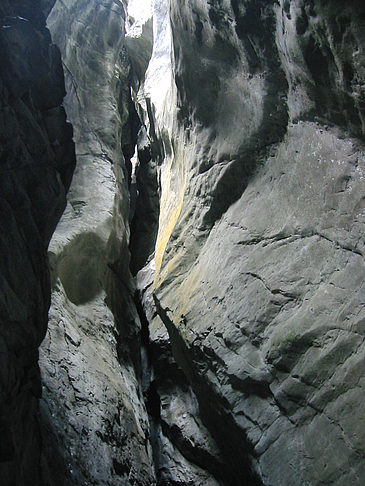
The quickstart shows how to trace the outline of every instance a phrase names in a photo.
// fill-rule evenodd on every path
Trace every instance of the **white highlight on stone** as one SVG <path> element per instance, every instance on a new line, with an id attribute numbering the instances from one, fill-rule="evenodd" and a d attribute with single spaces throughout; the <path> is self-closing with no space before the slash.
<path id="1" fill-rule="evenodd" d="M 152 0 L 129 0 L 128 5 L 128 14 L 133 17 L 136 22 L 138 21 L 142 23 L 146 22 L 152 15 Z"/>
<path id="2" fill-rule="evenodd" d="M 128 21 L 126 24 L 126 33 L 127 37 L 140 37 L 142 34 L 142 30 L 143 26 L 148 20 L 152 18 L 153 12 L 153 0 L 129 0 L 127 10 L 128 17 Z"/>
<path id="3" fill-rule="evenodd" d="M 154 0 L 153 5 L 153 30 L 154 42 L 152 56 L 146 75 L 145 88 L 145 94 L 151 101 L 155 109 L 155 117 L 158 125 L 163 126 L 168 129 L 170 125 L 169 112 L 171 117 L 170 107 L 174 106 L 173 93 L 171 55 L 171 29 L 170 25 L 168 0 Z M 166 106 L 169 107 L 166 112 Z"/>

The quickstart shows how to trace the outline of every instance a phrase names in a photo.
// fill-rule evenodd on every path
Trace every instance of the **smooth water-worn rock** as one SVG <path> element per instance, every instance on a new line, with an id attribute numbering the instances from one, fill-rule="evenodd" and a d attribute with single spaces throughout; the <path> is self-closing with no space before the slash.
<path id="1" fill-rule="evenodd" d="M 65 0 L 54 3 L 44 0 L 27 16 L 9 8 L 26 8 L 25 2 L 1 6 L 3 25 L 1 32 L 4 151 L 10 154 L 4 185 L 2 274 L 4 286 L 3 380 L 9 408 L 1 408 L 1 455 L 8 484 L 16 461 L 20 484 L 233 486 L 242 485 L 361 485 L 365 482 L 364 388 L 364 282 L 365 166 L 364 161 L 365 11 L 362 2 L 231 0 L 128 1 Z M 68 94 L 64 104 L 74 128 L 78 163 L 64 215 L 50 244 L 52 299 L 49 329 L 41 349 L 43 396 L 39 415 L 43 448 L 34 418 L 40 393 L 36 350 L 45 330 L 49 285 L 44 251 L 62 209 L 72 167 L 70 135 L 60 103 L 64 94 L 59 55 L 43 26 L 41 7 L 47 15 L 53 39 L 60 47 Z M 40 47 L 33 52 L 25 48 L 24 39 Z"/>
<path id="2" fill-rule="evenodd" d="M 47 402 L 45 411 L 61 446 L 63 441 L 78 452 L 69 462 L 75 481 L 106 481 L 106 472 L 116 460 L 111 482 L 130 484 L 125 467 L 134 459 L 118 450 L 118 438 L 124 429 L 126 441 L 138 451 L 146 439 L 148 455 L 137 455 L 136 477 L 152 481 L 154 468 L 158 484 L 229 485 L 362 484 L 364 448 L 362 412 L 364 273 L 363 253 L 364 205 L 364 13 L 359 1 L 343 6 L 339 2 L 177 1 L 158 0 L 139 11 L 133 1 L 126 17 L 127 37 L 111 9 L 88 2 L 57 4 L 48 21 L 62 50 L 69 88 L 69 115 L 75 125 L 80 163 L 70 194 L 70 205 L 53 243 L 55 274 L 55 307 L 43 356 Z M 101 387 L 99 376 L 107 376 L 113 387 L 101 393 L 92 410 L 72 396 L 69 417 L 72 424 L 76 413 L 83 417 L 73 433 L 59 429 L 68 420 L 61 405 L 69 393 L 66 383 L 58 388 L 57 378 L 64 367 L 80 398 Z M 112 424 L 118 402 L 131 411 L 108 435 L 109 445 L 101 447 L 107 421 Z M 109 361 L 93 357 L 87 383 L 73 371 L 87 363 L 94 348 Z M 132 273 L 138 272 L 136 297 L 128 266 L 130 244 Z M 118 211 L 108 220 L 116 193 Z M 98 330 L 96 334 L 83 324 L 86 317 Z M 81 424 L 90 442 L 82 447 Z M 112 271 L 105 281 L 105 260 Z M 108 283 L 112 275 L 118 276 L 112 289 Z M 118 163 L 122 168 L 119 179 L 114 176 Z M 98 451 L 90 464 L 90 447 Z M 106 297 L 114 317 L 102 301 Z M 119 82 L 112 76 L 117 68 Z M 133 424 L 142 426 L 137 434 Z"/>
<path id="3" fill-rule="evenodd" d="M 39 2 L 3 1 L 0 7 L 0 149 L 1 153 L 0 214 L 0 369 L 0 481 L 2 485 L 40 485 L 40 452 L 41 442 L 38 421 L 38 402 L 41 390 L 38 362 L 38 347 L 45 334 L 50 296 L 50 285 L 46 251 L 50 238 L 66 204 L 65 195 L 70 183 L 75 161 L 71 125 L 67 123 L 64 109 L 61 105 L 65 92 L 60 53 L 51 40 Z"/>
<path id="4" fill-rule="evenodd" d="M 361 444 L 350 444 L 351 428 L 344 430 L 338 405 L 345 402 L 351 411 L 361 395 L 360 382 L 356 379 L 358 390 L 344 397 L 352 385 L 342 386 L 348 376 L 338 364 L 345 360 L 359 370 L 362 339 L 362 199 L 363 189 L 362 109 L 361 26 L 364 20 L 352 10 L 322 3 L 305 4 L 222 3 L 178 2 L 170 8 L 174 51 L 170 51 L 167 2 L 156 2 L 154 13 L 154 44 L 152 58 L 136 99 L 140 111 L 145 111 L 152 140 L 157 132 L 163 162 L 159 171 L 161 199 L 159 227 L 155 258 L 154 307 L 150 284 L 139 284 L 146 292 L 143 302 L 150 328 L 148 337 L 153 378 L 150 391 L 157 438 L 161 430 L 176 449 L 199 464 L 199 446 L 188 446 L 183 434 L 186 427 L 179 419 L 180 402 L 189 410 L 193 399 L 195 417 L 201 416 L 207 429 L 209 448 L 216 451 L 212 462 L 205 453 L 203 466 L 225 484 L 264 482 L 268 484 L 300 484 L 327 481 L 361 481 Z M 183 481 L 175 475 L 177 456 L 170 464 L 166 439 L 158 439 L 156 448 L 161 481 Z M 313 430 L 324 439 L 331 435 L 331 446 L 313 456 Z M 339 286 L 337 272 L 347 284 Z M 336 450 L 342 461 L 333 458 Z M 351 425 L 357 428 L 358 416 Z"/>
<path id="5" fill-rule="evenodd" d="M 169 9 L 173 50 L 170 67 L 175 104 L 151 97 L 155 111 L 156 129 L 166 155 L 160 169 L 161 202 L 153 287 L 146 290 L 147 307 L 153 306 L 159 317 L 150 312 L 152 328 L 166 325 L 175 361 L 181 367 L 199 404 L 199 414 L 217 444 L 225 466 L 230 465 L 222 484 L 362 484 L 365 478 L 363 421 L 364 271 L 364 90 L 364 7 L 358 2 L 351 2 L 345 7 L 339 2 L 312 1 L 278 2 L 205 2 L 197 1 L 175 1 Z"/>
<path id="6" fill-rule="evenodd" d="M 130 64 L 125 45 L 125 12 L 123 2 L 103 1 L 56 2 L 48 18 L 48 24 L 54 39 L 61 49 L 68 93 L 65 102 L 68 115 L 74 126 L 77 158 L 77 166 L 68 197 L 68 206 L 50 245 L 50 258 L 52 266 L 53 290 L 48 333 L 41 349 L 41 366 L 43 385 L 42 413 L 44 446 L 43 451 L 44 473 L 47 484 L 100 485 L 151 485 L 155 483 L 148 419 L 140 384 L 139 318 L 133 301 L 134 287 L 129 269 L 129 230 L 130 206 L 128 188 L 131 177 L 130 158 L 133 154 L 138 127 L 138 118 L 131 103 L 129 86 Z M 58 460 L 54 460 L 52 444 L 57 444 Z"/>

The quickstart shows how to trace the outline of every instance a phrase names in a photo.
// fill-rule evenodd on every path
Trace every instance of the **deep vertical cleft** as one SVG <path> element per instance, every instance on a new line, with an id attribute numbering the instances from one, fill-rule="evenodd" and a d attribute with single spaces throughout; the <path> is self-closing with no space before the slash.
<path id="1" fill-rule="evenodd" d="M 286 0 L 1 0 L 0 15 L 0 486 L 284 486 L 365 484 L 364 382 L 365 220 L 365 9 L 362 1 Z"/>

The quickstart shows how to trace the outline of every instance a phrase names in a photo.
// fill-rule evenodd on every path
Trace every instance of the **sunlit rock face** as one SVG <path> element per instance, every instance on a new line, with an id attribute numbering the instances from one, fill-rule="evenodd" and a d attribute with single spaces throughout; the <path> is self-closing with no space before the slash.
<path id="1" fill-rule="evenodd" d="M 0 484 L 5 485 L 41 485 L 40 462 L 40 433 L 38 423 L 38 402 L 41 391 L 38 363 L 38 347 L 45 334 L 50 296 L 50 285 L 46 251 L 51 236 L 66 204 L 65 195 L 70 183 L 75 161 L 71 124 L 66 122 L 66 113 L 61 105 L 65 92 L 61 60 L 58 48 L 52 43 L 39 2 L 35 1 L 4 1 L 0 4 L 0 140 L 1 164 L 0 201 L 0 428 Z"/>
<path id="2" fill-rule="evenodd" d="M 364 329 L 364 136 L 364 6 L 359 2 L 349 2 L 346 7 L 340 2 L 182 1 L 155 3 L 155 50 L 145 79 L 145 93 L 149 93 L 157 136 L 161 143 L 159 226 L 154 259 L 138 276 L 139 289 L 145 289 L 144 304 L 149 321 L 152 350 L 171 350 L 176 363 L 171 363 L 170 376 L 176 376 L 176 366 L 182 370 L 191 399 L 185 398 L 185 417 L 176 404 L 183 398 L 177 377 L 169 383 L 168 359 L 155 380 L 160 402 L 160 418 L 165 432 L 187 457 L 184 426 L 194 414 L 200 417 L 218 453 L 214 457 L 218 468 L 204 458 L 215 478 L 223 484 L 301 485 L 306 484 L 361 484 L 364 480 Z M 154 80 L 165 71 L 160 91 L 154 91 Z M 157 35 L 170 31 L 171 44 Z M 159 351 L 153 352 L 158 367 Z"/>

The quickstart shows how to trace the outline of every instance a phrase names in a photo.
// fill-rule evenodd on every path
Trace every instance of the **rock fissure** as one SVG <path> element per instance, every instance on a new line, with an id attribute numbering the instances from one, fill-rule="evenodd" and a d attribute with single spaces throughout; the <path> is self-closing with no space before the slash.
<path id="1" fill-rule="evenodd" d="M 0 320 L 0 476 L 5 486 L 85 486 L 91 484 L 102 486 L 206 486 L 363 485 L 365 448 L 363 394 L 365 367 L 362 352 L 364 341 L 364 109 L 364 8 L 361 2 L 294 1 L 108 0 L 17 0 L 0 4 L 0 157 L 1 161 Z M 50 285 L 52 297 L 46 336 L 40 349 L 43 396 L 36 352 L 46 330 Z M 50 279 L 45 250 L 54 231 L 49 248 Z M 77 165 L 70 185 L 76 153 Z M 48 33 L 42 11 L 47 14 Z"/>

